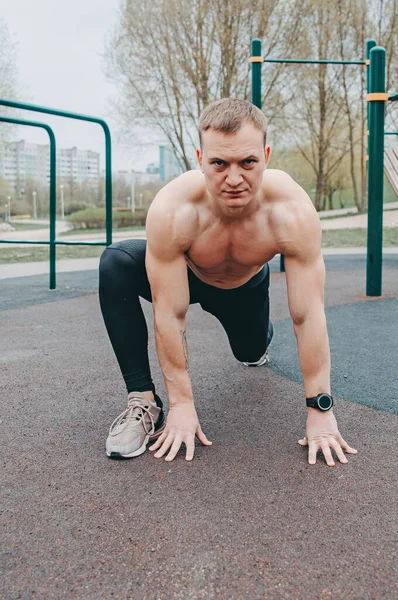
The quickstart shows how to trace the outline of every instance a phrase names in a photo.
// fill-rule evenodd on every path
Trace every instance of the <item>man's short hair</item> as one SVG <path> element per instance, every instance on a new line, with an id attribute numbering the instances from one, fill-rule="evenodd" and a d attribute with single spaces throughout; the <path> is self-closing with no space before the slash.
<path id="1" fill-rule="evenodd" d="M 201 145 L 202 143 L 202 133 L 210 129 L 231 134 L 236 133 L 245 122 L 251 123 L 258 129 L 263 132 L 264 138 L 264 147 L 266 144 L 267 120 L 261 110 L 253 104 L 243 100 L 232 98 L 224 98 L 213 102 L 206 107 L 202 112 L 199 119 L 199 135 Z"/>

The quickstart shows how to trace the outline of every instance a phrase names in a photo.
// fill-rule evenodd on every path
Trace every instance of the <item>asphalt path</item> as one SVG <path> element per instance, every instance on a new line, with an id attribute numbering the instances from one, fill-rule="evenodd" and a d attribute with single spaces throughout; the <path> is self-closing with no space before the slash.
<path id="1" fill-rule="evenodd" d="M 271 281 L 271 317 L 275 325 L 270 367 L 246 369 L 231 354 L 225 334 L 217 321 L 194 304 L 188 314 L 187 330 L 195 401 L 203 430 L 213 442 L 211 449 L 197 445 L 194 462 L 186 463 L 182 450 L 170 465 L 148 453 L 130 461 L 110 461 L 103 448 L 110 423 L 125 406 L 125 389 L 102 322 L 97 295 L 97 272 L 60 273 L 56 292 L 47 291 L 47 275 L 0 281 L 0 350 L 2 413 L 1 419 L 3 468 L 1 477 L 2 559 L 1 598 L 146 599 L 150 600 L 189 599 L 294 599 L 394 600 L 398 597 L 397 514 L 398 477 L 396 368 L 398 323 L 398 257 L 390 256 L 384 264 L 382 299 L 365 298 L 364 257 L 326 257 L 327 277 L 325 300 L 332 355 L 332 385 L 336 398 L 336 414 L 343 437 L 360 452 L 346 464 L 328 468 L 321 456 L 312 468 L 307 464 L 307 450 L 297 444 L 305 428 L 304 394 L 297 366 L 297 353 L 287 305 L 285 276 L 273 262 Z M 150 331 L 149 352 L 158 393 L 165 399 L 165 390 L 155 352 L 151 306 L 143 300 Z"/>

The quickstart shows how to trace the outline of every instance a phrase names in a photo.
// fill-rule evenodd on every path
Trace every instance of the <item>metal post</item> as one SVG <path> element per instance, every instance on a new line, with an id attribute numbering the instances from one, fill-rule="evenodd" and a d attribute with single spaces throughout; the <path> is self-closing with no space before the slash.
<path id="1" fill-rule="evenodd" d="M 377 45 L 375 39 L 370 39 L 366 41 L 366 78 L 367 94 L 371 93 L 370 92 L 370 53 L 373 47 Z M 368 171 L 369 149 L 369 140 L 370 118 L 370 103 L 367 103 L 367 124 L 366 128 L 367 142 L 366 146 L 367 158 L 366 171 L 367 169 L 367 177 L 368 175 Z"/>
<path id="2" fill-rule="evenodd" d="M 64 185 L 62 184 L 60 184 L 60 191 L 61 209 L 61 220 L 63 220 L 65 219 L 64 202 Z"/>
<path id="3" fill-rule="evenodd" d="M 368 96 L 369 106 L 369 150 L 368 173 L 368 228 L 367 251 L 367 271 L 366 292 L 368 296 L 380 296 L 382 292 L 382 247 L 383 225 L 383 196 L 384 174 L 384 134 L 385 104 L 387 97 L 385 90 L 385 49 L 377 46 L 370 51 L 370 92 Z"/>
<path id="4" fill-rule="evenodd" d="M 52 131 L 49 131 L 50 141 L 50 281 L 49 286 L 50 290 L 56 289 L 56 210 L 56 144 L 54 135 Z"/>
<path id="5" fill-rule="evenodd" d="M 261 109 L 262 107 L 262 93 L 261 89 L 262 87 L 261 83 L 262 75 L 262 43 L 260 39 L 253 39 L 251 43 L 251 62 L 252 84 L 252 103 L 256 106 Z M 260 57 L 261 61 L 255 59 Z"/>
<path id="6" fill-rule="evenodd" d="M 33 219 L 37 219 L 37 210 L 36 195 L 37 195 L 36 191 L 34 191 L 32 192 L 33 204 Z"/>
<path id="7" fill-rule="evenodd" d="M 11 219 L 11 196 L 7 196 L 7 198 L 8 204 L 7 202 L 8 210 L 8 216 L 7 221 L 9 222 Z"/>
<path id="8" fill-rule="evenodd" d="M 131 212 L 134 213 L 135 213 L 136 208 L 135 197 L 135 184 L 136 182 L 135 173 L 132 169 L 131 184 Z"/>

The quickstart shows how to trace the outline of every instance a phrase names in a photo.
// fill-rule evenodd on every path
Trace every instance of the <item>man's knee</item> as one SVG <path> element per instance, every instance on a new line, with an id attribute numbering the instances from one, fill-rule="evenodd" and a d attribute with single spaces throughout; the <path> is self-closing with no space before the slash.
<path id="1" fill-rule="evenodd" d="M 99 267 L 99 289 L 101 294 L 109 290 L 116 291 L 114 290 L 125 286 L 127 282 L 131 282 L 134 276 L 135 264 L 133 259 L 126 253 L 111 246 L 105 249 L 101 256 Z"/>
<path id="2" fill-rule="evenodd" d="M 256 337 L 255 339 L 247 340 L 246 343 L 242 343 L 242 340 L 235 344 L 231 344 L 231 348 L 234 356 L 239 362 L 248 362 L 253 363 L 262 358 L 269 346 L 273 337 L 274 332 L 272 323 L 269 321 L 267 336 L 263 333 L 261 340 Z M 264 340 L 265 336 L 267 340 L 265 347 L 264 345 Z"/>

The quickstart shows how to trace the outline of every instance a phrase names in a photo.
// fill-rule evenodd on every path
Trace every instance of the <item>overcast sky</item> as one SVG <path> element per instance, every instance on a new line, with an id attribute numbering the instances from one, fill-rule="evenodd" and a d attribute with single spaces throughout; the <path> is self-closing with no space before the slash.
<path id="1" fill-rule="evenodd" d="M 119 0 L 0 0 L 0 14 L 7 24 L 12 37 L 18 44 L 18 60 L 19 82 L 23 88 L 21 100 L 35 104 L 77 112 L 102 118 L 108 122 L 113 136 L 113 164 L 115 169 L 125 168 L 144 169 L 148 162 L 157 161 L 158 154 L 156 147 L 136 147 L 127 148 L 117 143 L 116 126 L 109 109 L 109 99 L 117 93 L 115 87 L 108 82 L 101 68 L 101 54 L 104 48 L 105 37 L 118 20 Z M 71 120 L 25 112 L 20 118 L 44 120 L 54 128 L 59 147 L 76 147 L 99 151 L 103 160 L 104 136 L 100 126 Z M 18 129 L 16 138 L 39 143 L 49 143 L 45 131 L 24 127 Z"/>

